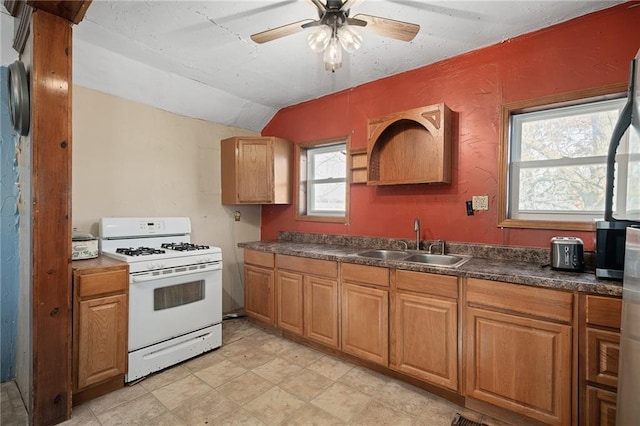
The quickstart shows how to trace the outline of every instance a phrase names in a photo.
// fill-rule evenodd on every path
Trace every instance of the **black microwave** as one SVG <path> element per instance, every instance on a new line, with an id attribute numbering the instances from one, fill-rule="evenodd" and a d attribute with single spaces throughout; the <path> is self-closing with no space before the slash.
<path id="1" fill-rule="evenodd" d="M 621 221 L 596 221 L 596 277 L 610 279 L 623 280 L 625 250 L 626 228 L 630 226 L 638 226 L 638 222 L 619 220 Z"/>

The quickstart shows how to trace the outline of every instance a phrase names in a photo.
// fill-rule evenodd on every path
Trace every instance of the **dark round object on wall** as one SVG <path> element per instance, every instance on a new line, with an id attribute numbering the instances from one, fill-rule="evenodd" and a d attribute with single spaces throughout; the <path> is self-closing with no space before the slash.
<path id="1" fill-rule="evenodd" d="M 30 122 L 30 107 L 29 84 L 25 67 L 21 61 L 16 61 L 8 66 L 8 98 L 10 118 L 13 128 L 22 136 L 27 136 L 29 132 Z"/>

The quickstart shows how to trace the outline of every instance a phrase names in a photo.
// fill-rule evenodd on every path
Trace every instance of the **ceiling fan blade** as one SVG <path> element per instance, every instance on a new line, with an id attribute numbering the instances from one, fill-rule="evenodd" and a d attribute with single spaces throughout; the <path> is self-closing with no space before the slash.
<path id="1" fill-rule="evenodd" d="M 278 27 L 258 33 L 251 35 L 250 38 L 255 42 L 261 44 L 270 41 L 293 34 L 303 30 L 303 25 L 307 24 L 314 21 L 311 19 L 306 19 Z"/>
<path id="2" fill-rule="evenodd" d="M 366 28 L 380 35 L 404 41 L 410 41 L 415 37 L 421 27 L 416 24 L 384 18 L 363 14 L 358 14 L 352 18 L 368 22 Z"/>

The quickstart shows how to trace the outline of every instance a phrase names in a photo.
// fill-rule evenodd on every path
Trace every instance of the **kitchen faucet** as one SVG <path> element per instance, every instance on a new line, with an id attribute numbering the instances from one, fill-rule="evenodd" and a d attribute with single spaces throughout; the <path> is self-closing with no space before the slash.
<path id="1" fill-rule="evenodd" d="M 416 249 L 419 250 L 420 250 L 420 222 L 419 218 L 416 217 L 414 221 L 414 231 L 416 234 Z"/>
<path id="2" fill-rule="evenodd" d="M 439 239 L 434 243 L 429 245 L 428 252 L 429 254 L 433 254 L 432 251 L 433 247 L 435 246 L 439 246 L 440 248 L 440 254 L 443 255 L 445 254 L 445 241 L 441 239 Z"/>

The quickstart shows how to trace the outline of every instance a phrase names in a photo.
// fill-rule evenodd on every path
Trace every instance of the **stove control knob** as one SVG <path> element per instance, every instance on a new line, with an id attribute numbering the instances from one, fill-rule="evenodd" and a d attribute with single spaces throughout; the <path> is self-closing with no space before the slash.
<path id="1" fill-rule="evenodd" d="M 163 262 L 157 262 L 156 265 L 157 269 L 160 269 L 165 267 L 165 263 Z"/>
<path id="2" fill-rule="evenodd" d="M 148 262 L 147 265 L 147 269 L 151 270 L 155 269 L 155 263 L 151 262 Z"/>

